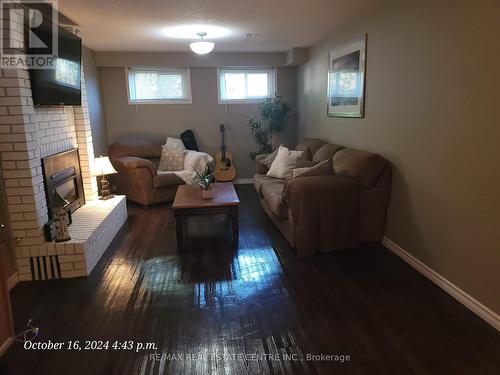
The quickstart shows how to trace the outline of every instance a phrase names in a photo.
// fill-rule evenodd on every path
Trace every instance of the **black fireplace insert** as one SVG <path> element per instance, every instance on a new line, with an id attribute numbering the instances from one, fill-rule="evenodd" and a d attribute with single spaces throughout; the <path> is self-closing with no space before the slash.
<path id="1" fill-rule="evenodd" d="M 81 171 L 79 155 L 76 148 L 43 158 L 42 159 L 42 166 L 49 217 L 51 217 L 52 200 L 56 191 L 67 201 L 66 210 L 72 213 L 85 204 L 85 199 L 84 195 Z"/>

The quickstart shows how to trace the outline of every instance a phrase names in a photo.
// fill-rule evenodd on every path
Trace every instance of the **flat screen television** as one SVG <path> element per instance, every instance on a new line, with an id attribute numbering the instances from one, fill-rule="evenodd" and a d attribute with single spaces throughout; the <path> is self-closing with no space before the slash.
<path id="1" fill-rule="evenodd" d="M 31 69 L 30 74 L 31 86 L 34 105 L 81 105 L 81 55 L 82 45 L 81 38 L 65 29 L 59 26 L 58 31 L 58 56 L 56 65 L 56 69 Z"/>

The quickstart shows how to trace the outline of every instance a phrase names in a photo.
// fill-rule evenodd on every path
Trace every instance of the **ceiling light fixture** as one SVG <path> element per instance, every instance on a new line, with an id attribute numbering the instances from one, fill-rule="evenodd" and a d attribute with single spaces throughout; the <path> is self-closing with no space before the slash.
<path id="1" fill-rule="evenodd" d="M 201 41 L 197 42 L 190 43 L 190 46 L 191 50 L 197 54 L 207 54 L 211 52 L 214 48 L 216 43 L 204 41 L 203 38 L 208 34 L 204 32 L 198 32 L 197 34 L 201 39 Z"/>
<path id="2" fill-rule="evenodd" d="M 201 31 L 206 33 L 210 36 L 210 40 L 212 40 L 224 38 L 234 33 L 230 29 L 220 26 L 211 25 L 205 24 L 189 24 L 187 25 L 180 25 L 172 26 L 161 29 L 161 34 L 170 38 L 179 39 L 194 39 L 198 38 L 197 32 Z"/>

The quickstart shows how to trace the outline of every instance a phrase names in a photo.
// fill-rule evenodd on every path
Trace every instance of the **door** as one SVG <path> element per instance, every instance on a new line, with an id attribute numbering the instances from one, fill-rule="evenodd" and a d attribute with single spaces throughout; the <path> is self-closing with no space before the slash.
<path id="1" fill-rule="evenodd" d="M 0 356 L 6 351 L 12 342 L 14 333 L 12 318 L 11 307 L 7 283 L 5 268 L 5 263 L 7 252 L 5 237 L 5 229 L 4 225 L 0 223 Z"/>

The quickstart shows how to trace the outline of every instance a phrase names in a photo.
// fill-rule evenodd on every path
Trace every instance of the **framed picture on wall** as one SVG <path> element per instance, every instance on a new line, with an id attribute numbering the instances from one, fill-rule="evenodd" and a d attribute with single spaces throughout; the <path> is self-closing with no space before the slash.
<path id="1" fill-rule="evenodd" d="M 328 93 L 328 102 L 327 115 L 333 117 L 352 117 L 359 118 L 364 117 L 365 65 L 366 67 L 366 34 L 345 44 L 335 48 L 329 52 Z"/>

